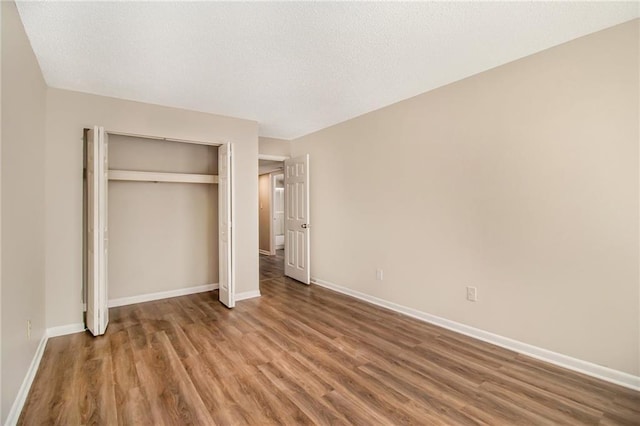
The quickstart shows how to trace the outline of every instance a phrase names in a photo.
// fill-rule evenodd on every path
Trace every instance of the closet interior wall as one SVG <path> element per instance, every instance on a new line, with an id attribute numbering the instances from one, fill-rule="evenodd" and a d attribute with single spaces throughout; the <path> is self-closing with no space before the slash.
<path id="1" fill-rule="evenodd" d="M 108 296 L 109 300 L 181 289 L 218 283 L 218 184 L 123 181 L 110 179 L 108 186 L 108 215 L 109 227 Z M 136 171 L 218 175 L 217 147 L 110 134 L 108 147 L 109 169 Z"/>

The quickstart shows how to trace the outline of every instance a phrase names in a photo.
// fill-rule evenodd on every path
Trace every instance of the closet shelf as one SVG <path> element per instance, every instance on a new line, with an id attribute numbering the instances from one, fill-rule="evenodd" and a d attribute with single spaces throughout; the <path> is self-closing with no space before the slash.
<path id="1" fill-rule="evenodd" d="M 114 169 L 108 171 L 108 180 L 131 181 L 158 182 L 189 183 L 218 184 L 218 175 L 198 174 L 174 173 L 137 171 L 123 170 L 112 170 Z"/>

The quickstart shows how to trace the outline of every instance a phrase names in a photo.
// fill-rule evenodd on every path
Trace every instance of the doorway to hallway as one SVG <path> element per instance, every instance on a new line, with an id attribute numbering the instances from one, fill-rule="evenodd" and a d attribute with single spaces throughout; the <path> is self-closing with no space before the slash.
<path id="1" fill-rule="evenodd" d="M 310 229 L 309 217 L 310 213 L 309 170 L 309 155 L 305 154 L 294 158 L 286 158 L 260 155 L 258 179 L 259 193 L 259 251 L 260 255 L 275 257 L 268 263 L 272 267 L 277 265 L 275 270 L 280 274 L 279 267 L 283 263 L 283 271 L 285 275 L 305 284 L 310 285 Z M 277 253 L 284 247 L 284 252 Z"/>

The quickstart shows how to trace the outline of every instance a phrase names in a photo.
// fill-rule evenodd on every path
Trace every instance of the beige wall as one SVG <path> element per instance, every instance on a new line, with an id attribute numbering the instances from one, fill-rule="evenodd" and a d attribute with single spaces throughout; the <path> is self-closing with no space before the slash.
<path id="1" fill-rule="evenodd" d="M 109 281 L 108 298 L 112 299 L 180 289 L 214 283 L 218 283 L 218 237 L 217 214 L 218 198 L 217 185 L 118 181 L 109 181 Z M 110 135 L 109 140 L 109 165 L 110 169 L 207 174 L 217 174 L 217 147 Z"/>
<path id="2" fill-rule="evenodd" d="M 638 182 L 639 146 L 639 25 L 637 20 L 562 45 L 292 141 L 292 155 L 311 153 L 312 276 L 393 302 L 560 353 L 633 374 L 639 374 L 639 187 Z M 465 286 L 477 286 L 479 301 L 474 303 L 465 300 Z M 376 281 L 376 268 L 384 268 L 384 281 Z"/>
<path id="3" fill-rule="evenodd" d="M 2 114 L 1 193 L 2 262 L 1 279 L 2 305 L 1 309 L 2 321 L 1 387 L 2 397 L 0 418 L 4 423 L 45 330 L 45 254 L 44 250 L 45 226 L 44 161 L 45 147 L 45 106 L 46 86 L 13 2 L 2 2 L 1 41 Z M 31 340 L 27 339 L 27 319 L 32 321 Z"/>
<path id="4" fill-rule="evenodd" d="M 280 139 L 263 137 L 259 137 L 259 154 L 263 155 L 280 156 L 290 156 L 291 150 L 291 141 Z"/>
<path id="5" fill-rule="evenodd" d="M 217 201 L 217 186 L 202 184 L 131 182 L 113 181 L 109 184 L 109 281 L 108 298 L 112 299 L 181 289 L 208 284 L 218 283 L 218 268 Z"/>
<path id="6" fill-rule="evenodd" d="M 271 213 L 271 174 L 267 173 L 259 176 L 259 250 L 271 251 L 271 224 L 272 220 Z"/>
<path id="7" fill-rule="evenodd" d="M 158 172 L 206 174 L 217 174 L 218 168 L 218 161 L 217 146 L 185 143 L 111 134 L 108 138 L 109 152 L 109 168 L 113 169 Z"/>
<path id="8" fill-rule="evenodd" d="M 234 143 L 233 165 L 234 169 L 235 207 L 234 225 L 236 262 L 234 266 L 237 292 L 258 291 L 258 254 L 255 249 L 258 244 L 258 211 L 257 164 L 258 146 L 257 123 L 250 121 L 62 90 L 49 88 L 47 99 L 46 205 L 47 219 L 46 255 L 47 327 L 78 323 L 82 321 L 81 287 L 82 283 L 82 128 L 103 125 L 108 131 L 188 140 L 229 141 Z"/>

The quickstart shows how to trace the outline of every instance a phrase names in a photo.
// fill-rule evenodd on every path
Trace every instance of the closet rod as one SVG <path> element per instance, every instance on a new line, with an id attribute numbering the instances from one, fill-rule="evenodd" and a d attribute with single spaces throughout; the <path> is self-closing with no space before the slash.
<path id="1" fill-rule="evenodd" d="M 214 184 L 218 184 L 218 175 L 178 173 L 152 172 L 121 170 L 112 170 L 114 169 L 108 171 L 108 180 L 129 181 L 160 182 L 185 183 L 191 183 Z"/>

